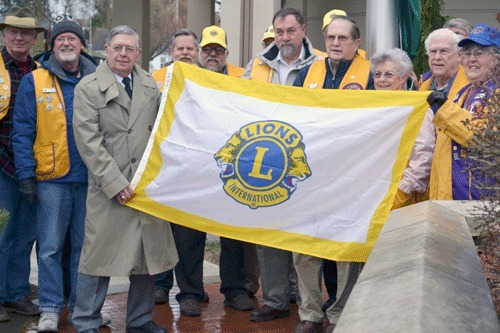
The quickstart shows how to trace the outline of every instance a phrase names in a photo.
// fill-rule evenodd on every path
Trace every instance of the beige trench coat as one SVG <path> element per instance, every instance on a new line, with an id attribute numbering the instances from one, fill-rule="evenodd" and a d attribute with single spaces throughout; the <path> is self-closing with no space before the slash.
<path id="1" fill-rule="evenodd" d="M 73 126 L 78 149 L 89 171 L 89 181 L 85 230 L 85 238 L 80 261 L 79 272 L 89 275 L 100 276 L 129 276 L 135 274 L 156 274 L 174 267 L 178 259 L 170 224 L 162 220 L 134 209 L 118 204 L 114 196 L 129 184 L 138 166 L 152 130 L 159 106 L 160 94 L 152 77 L 136 65 L 133 71 L 133 101 L 131 102 L 122 86 L 118 81 L 106 62 L 97 67 L 96 72 L 83 78 L 75 89 Z"/>

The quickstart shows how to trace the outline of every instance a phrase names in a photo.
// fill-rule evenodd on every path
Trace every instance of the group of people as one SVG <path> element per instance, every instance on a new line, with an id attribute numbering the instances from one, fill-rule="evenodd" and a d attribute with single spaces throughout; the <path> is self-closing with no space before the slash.
<path id="1" fill-rule="evenodd" d="M 69 320 L 79 332 L 98 332 L 99 326 L 110 324 L 110 319 L 100 314 L 111 276 L 128 276 L 130 280 L 126 318 L 127 332 L 163 333 L 167 331 L 151 319 L 155 304 L 168 302 L 174 274 L 180 291 L 176 296 L 182 316 L 200 316 L 202 303 L 210 300 L 203 286 L 203 262 L 206 233 L 170 223 L 125 206 L 135 193 L 130 185 L 153 128 L 166 75 L 166 66 L 150 75 L 136 63 L 141 54 L 141 41 L 134 28 L 124 25 L 112 28 L 105 43 L 106 60 L 98 65 L 85 51 L 85 39 L 81 27 L 69 17 L 61 16 L 55 21 L 49 38 L 51 49 L 34 60 L 29 53 L 43 27 L 38 26 L 30 8 L 12 7 L 0 25 L 5 45 L 0 58 L 0 206 L 11 214 L 0 240 L 0 322 L 9 320 L 8 312 L 39 316 L 38 332 L 57 332 L 62 310 L 69 306 Z M 500 34 L 497 28 L 481 24 L 473 28 L 465 20 L 456 19 L 430 34 L 425 42 L 430 68 L 414 86 L 423 91 L 429 90 L 429 106 L 403 175 L 393 205 L 394 209 L 429 199 L 460 200 L 480 199 L 481 195 L 467 166 L 467 146 L 473 133 L 463 120 L 476 121 L 487 112 L 487 101 L 498 88 L 498 67 L 500 59 Z M 170 51 L 174 61 L 181 61 L 218 73 L 262 82 L 316 89 L 349 89 L 406 90 L 408 80 L 415 77 L 411 60 L 405 52 L 398 48 L 376 53 L 368 60 L 360 48 L 360 29 L 344 11 L 336 9 L 324 15 L 322 31 L 326 53 L 315 49 L 306 35 L 306 25 L 300 11 L 283 7 L 274 16 L 262 39 L 264 49 L 244 68 L 229 64 L 226 32 L 218 26 L 205 27 L 199 39 L 190 29 L 179 29 L 171 36 Z M 364 264 L 355 262 L 335 262 L 315 257 L 221 237 L 220 274 L 224 305 L 242 311 L 250 311 L 249 320 L 259 322 L 290 316 L 290 303 L 298 303 L 300 321 L 295 329 L 296 333 L 323 332 L 325 315 L 328 321 L 326 331 L 332 333 Z M 36 239 L 39 273 L 39 306 L 29 301 L 30 252 Z M 253 298 L 260 285 L 264 304 L 255 310 Z M 322 275 L 330 298 L 322 303 Z"/>

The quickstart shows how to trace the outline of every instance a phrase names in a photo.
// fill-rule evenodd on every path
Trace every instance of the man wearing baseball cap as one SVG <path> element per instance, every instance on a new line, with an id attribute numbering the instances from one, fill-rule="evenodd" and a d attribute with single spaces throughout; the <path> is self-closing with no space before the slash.
<path id="1" fill-rule="evenodd" d="M 30 271 L 30 255 L 36 236 L 35 205 L 21 194 L 23 190 L 15 174 L 13 149 L 11 144 L 12 118 L 18 87 L 22 77 L 36 68 L 36 64 L 28 53 L 35 43 L 38 33 L 45 31 L 43 27 L 37 25 L 34 15 L 29 8 L 12 7 L 7 12 L 3 20 L 0 24 L 0 28 L 5 46 L 1 51 L 0 62 L 0 210 L 5 210 L 10 214 L 3 231 L 0 228 L 0 322 L 11 320 L 6 312 L 14 312 L 25 315 L 37 315 L 40 311 L 28 298 L 30 291 L 29 277 Z"/>
<path id="2" fill-rule="evenodd" d="M 474 27 L 469 36 L 459 42 L 461 63 L 464 69 L 466 78 L 470 83 L 461 89 L 453 101 L 448 100 L 447 95 L 441 91 L 432 91 L 427 100 L 436 114 L 433 121 L 436 126 L 436 140 L 435 151 L 431 169 L 430 188 L 429 196 L 431 200 L 481 200 L 483 195 L 476 181 L 481 177 L 468 167 L 467 158 L 467 149 L 474 133 L 469 124 L 481 119 L 486 113 L 488 101 L 498 89 L 498 64 L 500 60 L 500 32 L 497 28 L 480 23 Z M 488 180 L 482 180 L 488 185 Z"/>
<path id="3" fill-rule="evenodd" d="M 83 32 L 79 25 L 69 17 L 62 17 L 53 25 L 50 41 L 52 50 L 42 55 L 40 59 L 41 67 L 27 75 L 21 80 L 13 116 L 12 142 L 15 153 L 14 157 L 16 173 L 23 191 L 21 193 L 27 200 L 36 204 L 37 214 L 37 232 L 39 280 L 39 305 L 41 316 L 38 325 L 38 332 L 52 332 L 58 329 L 59 313 L 66 307 L 63 284 L 63 266 L 62 257 L 67 232 L 69 233 L 71 248 L 69 265 L 71 281 L 71 290 L 69 298 L 70 311 L 74 308 L 77 272 L 84 235 L 84 226 L 86 211 L 87 179 L 87 170 L 77 150 L 72 127 L 74 87 L 85 75 L 94 72 L 96 65 L 93 59 L 82 50 L 86 45 Z"/>
<path id="4" fill-rule="evenodd" d="M 221 249 L 220 263 L 221 293 L 225 295 L 224 305 L 242 311 L 252 310 L 254 306 L 252 301 L 249 297 L 245 286 L 246 280 L 246 276 L 244 266 L 244 242 L 223 237 L 220 237 Z M 224 29 L 213 25 L 203 29 L 200 44 L 200 51 L 198 59 L 200 67 L 223 74 L 231 76 L 240 77 L 243 73 L 244 69 L 227 63 L 228 50 L 227 49 L 227 37 Z"/>
<path id="5" fill-rule="evenodd" d="M 243 74 L 244 69 L 227 63 L 228 52 L 227 47 L 227 38 L 224 29 L 214 25 L 208 27 L 203 30 L 200 42 L 200 48 L 199 61 L 200 67 L 227 75 L 239 77 Z"/>

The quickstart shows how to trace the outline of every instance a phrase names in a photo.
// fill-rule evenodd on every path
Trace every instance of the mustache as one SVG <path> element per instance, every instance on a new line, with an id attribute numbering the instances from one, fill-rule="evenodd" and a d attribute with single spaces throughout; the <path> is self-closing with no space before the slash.
<path id="1" fill-rule="evenodd" d="M 206 61 L 215 61 L 220 64 L 220 59 L 216 57 L 209 57 L 211 56 L 207 57 Z"/>

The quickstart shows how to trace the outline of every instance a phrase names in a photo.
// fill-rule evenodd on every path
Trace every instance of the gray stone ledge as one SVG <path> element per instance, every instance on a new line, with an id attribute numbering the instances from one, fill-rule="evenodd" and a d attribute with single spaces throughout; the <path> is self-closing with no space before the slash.
<path id="1" fill-rule="evenodd" d="M 401 333 L 440 332 L 467 333 L 473 332 L 490 333 L 499 333 L 500 329 L 490 294 L 469 229 L 471 225 L 473 207 L 477 207 L 477 202 L 466 202 L 463 206 L 458 202 L 429 201 L 393 211 L 382 231 L 339 320 L 335 333 L 360 332 Z"/>

